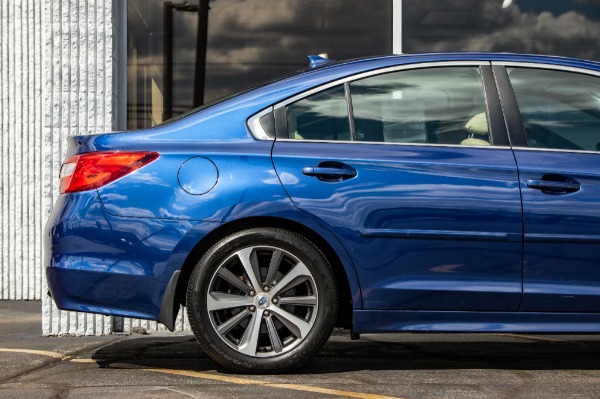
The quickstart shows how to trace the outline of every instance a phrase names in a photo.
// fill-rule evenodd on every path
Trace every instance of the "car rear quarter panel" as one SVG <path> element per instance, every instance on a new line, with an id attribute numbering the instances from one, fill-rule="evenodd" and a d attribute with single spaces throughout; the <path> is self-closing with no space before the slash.
<path id="1" fill-rule="evenodd" d="M 250 139 L 245 141 L 220 143 L 199 143 L 188 147 L 187 152 L 173 150 L 172 146 L 164 151 L 154 146 L 162 154 L 158 160 L 137 171 L 98 190 L 59 196 L 48 226 L 46 245 L 48 277 L 54 298 L 62 309 L 153 319 L 158 318 L 167 285 L 174 272 L 180 269 L 192 251 L 209 233 L 222 226 L 251 217 L 276 218 L 300 223 L 319 234 L 336 252 L 346 272 L 352 294 L 354 307 L 361 308 L 360 290 L 352 264 L 342 245 L 324 228 L 306 217 L 294 206 L 282 187 L 273 169 L 270 157 L 272 142 L 258 142 Z M 183 161 L 200 155 L 212 161 L 219 170 L 218 184 L 205 195 L 191 195 L 178 184 L 177 173 Z"/>
<path id="2" fill-rule="evenodd" d="M 242 208 L 252 208 L 260 203 L 267 202 L 274 213 L 280 205 L 287 206 L 288 199 L 273 169 L 270 157 L 272 143 L 253 140 L 241 143 L 201 143 L 189 145 L 185 152 L 169 149 L 165 150 L 159 149 L 160 156 L 158 160 L 135 172 L 99 189 L 98 193 L 107 212 L 114 216 L 225 222 L 233 214 L 240 215 Z M 201 180 L 205 178 L 211 181 L 205 185 L 213 188 L 207 192 L 199 195 L 191 194 L 180 185 L 178 173 L 182 165 L 187 161 L 197 157 L 202 157 L 212 162 L 218 171 L 217 181 L 213 183 L 214 175 L 197 177 Z"/>

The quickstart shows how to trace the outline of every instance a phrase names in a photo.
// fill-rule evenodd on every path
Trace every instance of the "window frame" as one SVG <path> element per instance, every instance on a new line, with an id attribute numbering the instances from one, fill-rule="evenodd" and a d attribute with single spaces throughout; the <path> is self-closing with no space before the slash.
<path id="1" fill-rule="evenodd" d="M 499 97 L 491 67 L 491 62 L 486 60 L 471 60 L 467 61 L 452 61 L 432 62 L 398 65 L 363 72 L 332 81 L 309 89 L 272 105 L 251 116 L 248 120 L 248 126 L 259 127 L 251 130 L 255 138 L 264 139 L 268 136 L 256 122 L 259 116 L 263 116 L 272 110 L 274 115 L 276 137 L 268 137 L 269 140 L 300 142 L 360 144 L 381 145 L 428 146 L 475 148 L 487 148 L 494 149 L 510 147 Z M 444 67 L 476 67 L 480 69 L 482 84 L 482 92 L 488 117 L 491 146 L 474 146 L 455 144 L 387 142 L 367 141 L 355 141 L 355 129 L 350 86 L 352 82 L 379 75 L 410 70 L 421 69 L 443 68 Z M 285 117 L 285 107 L 312 95 L 342 84 L 344 85 L 351 131 L 351 140 L 301 140 L 287 138 L 287 121 Z"/>
<path id="2" fill-rule="evenodd" d="M 506 67 L 550 70 L 551 71 L 576 73 L 600 78 L 600 71 L 596 71 L 589 69 L 571 66 L 552 64 L 542 64 L 527 62 L 497 61 L 492 61 L 492 67 L 498 82 L 499 89 L 502 105 L 505 111 L 504 115 L 512 148 L 521 150 L 551 152 L 572 153 L 583 153 L 600 155 L 600 151 L 530 147 L 527 143 L 527 136 L 524 124 L 514 91 L 507 72 Z"/>

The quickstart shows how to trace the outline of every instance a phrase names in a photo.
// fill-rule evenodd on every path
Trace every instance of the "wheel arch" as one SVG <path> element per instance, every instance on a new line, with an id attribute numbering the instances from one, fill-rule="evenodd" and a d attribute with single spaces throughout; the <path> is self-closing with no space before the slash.
<path id="1" fill-rule="evenodd" d="M 354 306 L 354 298 L 360 298 L 360 293 L 352 292 L 351 285 L 347 271 L 338 254 L 329 242 L 314 230 L 298 222 L 287 219 L 272 217 L 251 217 L 237 220 L 224 224 L 209 233 L 199 242 L 195 246 L 186 258 L 182 265 L 174 294 L 175 296 L 173 303 L 185 305 L 186 291 L 190 277 L 195 266 L 205 252 L 221 239 L 229 235 L 248 228 L 265 227 L 279 228 L 295 232 L 303 236 L 309 240 L 321 250 L 332 266 L 338 287 L 339 303 L 338 321 L 334 324 L 338 327 L 351 328 L 352 322 L 352 313 Z"/>

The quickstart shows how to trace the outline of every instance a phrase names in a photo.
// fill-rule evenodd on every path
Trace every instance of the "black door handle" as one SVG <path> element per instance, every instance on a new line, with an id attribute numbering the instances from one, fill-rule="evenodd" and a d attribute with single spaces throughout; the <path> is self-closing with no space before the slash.
<path id="1" fill-rule="evenodd" d="M 305 167 L 302 171 L 304 175 L 313 176 L 327 176 L 348 177 L 352 177 L 356 176 L 356 171 L 327 167 Z"/>
<path id="2" fill-rule="evenodd" d="M 552 180 L 546 180 L 546 175 L 540 179 L 528 179 L 526 183 L 528 187 L 542 190 L 542 192 L 550 194 L 563 194 L 576 192 L 581 189 L 581 184 L 575 180 L 564 177 L 560 177 L 552 176 Z"/>
<path id="3" fill-rule="evenodd" d="M 342 163 L 332 162 L 323 162 L 316 166 L 307 166 L 302 169 L 302 173 L 308 176 L 314 176 L 323 181 L 331 181 L 329 182 L 341 181 L 352 178 L 357 176 L 357 171 L 353 168 Z"/>

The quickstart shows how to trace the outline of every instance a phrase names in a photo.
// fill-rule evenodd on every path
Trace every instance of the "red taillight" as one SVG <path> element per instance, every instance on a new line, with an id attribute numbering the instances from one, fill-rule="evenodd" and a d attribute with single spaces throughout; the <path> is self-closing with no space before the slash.
<path id="1" fill-rule="evenodd" d="M 103 186 L 142 167 L 158 158 L 159 154 L 155 152 L 93 152 L 76 155 L 70 158 L 63 163 L 60 174 L 61 182 L 60 193 L 66 193 L 90 190 L 98 188 Z"/>

